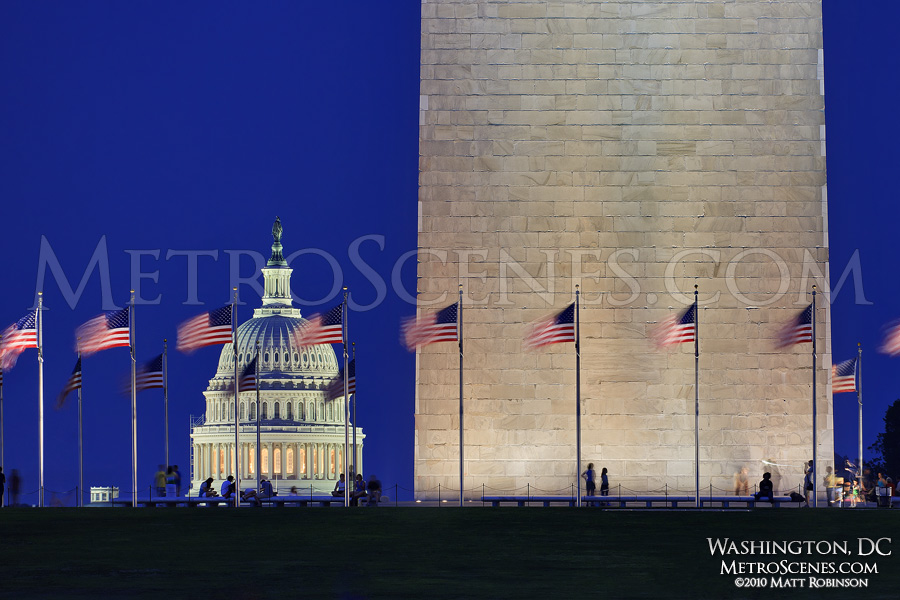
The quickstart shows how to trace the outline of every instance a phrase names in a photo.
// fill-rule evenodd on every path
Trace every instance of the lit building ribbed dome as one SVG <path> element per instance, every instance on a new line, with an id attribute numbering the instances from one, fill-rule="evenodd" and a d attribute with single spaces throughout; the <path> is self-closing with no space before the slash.
<path id="1" fill-rule="evenodd" d="M 295 333 L 309 323 L 292 304 L 290 284 L 292 270 L 282 256 L 280 220 L 276 219 L 271 258 L 263 269 L 264 291 L 261 307 L 254 310 L 253 317 L 239 326 L 237 332 L 237 357 L 239 374 L 259 354 L 258 390 L 241 390 L 236 407 L 234 398 L 235 358 L 231 343 L 224 345 L 220 354 L 217 370 L 204 393 L 207 407 L 203 416 L 192 420 L 191 438 L 192 442 L 191 479 L 194 488 L 211 476 L 218 487 L 227 475 L 239 472 L 242 480 L 262 475 L 286 487 L 296 486 L 309 492 L 328 493 L 345 467 L 345 454 L 351 471 L 362 468 L 362 453 L 365 436 L 361 428 L 348 424 L 353 433 L 353 447 L 347 445 L 344 420 L 347 409 L 347 398 L 326 395 L 326 387 L 341 371 L 333 346 L 329 344 L 306 346 L 296 344 Z M 240 427 L 237 454 L 235 450 L 235 411 Z"/>
<path id="2" fill-rule="evenodd" d="M 298 346 L 294 340 L 296 331 L 307 324 L 306 319 L 301 318 L 297 309 L 283 309 L 277 314 L 256 316 L 238 327 L 238 364 L 240 369 L 250 362 L 257 351 L 257 342 L 261 359 L 259 366 L 262 387 L 266 387 L 267 380 L 291 380 L 295 385 L 304 387 L 328 382 L 338 374 L 339 367 L 335 353 L 331 345 Z M 221 352 L 216 375 L 210 382 L 210 389 L 219 389 L 230 385 L 234 375 L 232 344 L 225 344 Z M 298 316 L 287 316 L 282 312 L 296 312 Z"/>

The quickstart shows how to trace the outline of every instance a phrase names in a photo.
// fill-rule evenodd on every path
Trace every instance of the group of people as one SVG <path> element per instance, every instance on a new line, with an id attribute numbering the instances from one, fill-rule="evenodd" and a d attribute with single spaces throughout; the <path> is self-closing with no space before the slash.
<path id="1" fill-rule="evenodd" d="M 13 469 L 11 473 L 9 484 L 9 490 L 11 498 L 9 505 L 14 506 L 18 504 L 21 483 L 21 479 L 16 469 Z M 1 466 L 0 468 L 0 507 L 5 506 L 6 504 L 6 478 Z"/>
<path id="2" fill-rule="evenodd" d="M 586 470 L 580 475 L 586 481 L 586 496 L 596 496 L 596 477 L 593 463 L 588 463 Z M 601 496 L 609 496 L 609 488 L 608 471 L 605 467 L 601 469 L 600 479 L 601 477 L 600 492 Z"/>
<path id="3" fill-rule="evenodd" d="M 365 499 L 365 505 L 370 506 L 376 506 L 380 500 L 382 492 L 382 488 L 381 483 L 374 474 L 370 476 L 368 483 L 363 479 L 362 474 L 357 474 L 355 478 L 353 488 L 350 492 L 350 506 L 359 506 L 361 500 Z M 342 472 L 332 492 L 332 496 L 339 497 L 344 497 L 347 490 L 345 476 Z"/>
<path id="4" fill-rule="evenodd" d="M 229 475 L 222 483 L 219 492 L 216 491 L 214 485 L 214 478 L 210 477 L 201 483 L 199 490 L 198 497 L 203 498 L 211 498 L 220 497 L 226 499 L 233 499 L 235 492 L 235 479 L 233 475 Z M 262 477 L 260 483 L 259 489 L 251 488 L 247 488 L 240 492 L 240 498 L 242 502 L 249 502 L 261 505 L 262 500 L 270 498 L 276 495 L 271 482 L 266 477 Z"/>
<path id="5" fill-rule="evenodd" d="M 161 497 L 181 497 L 181 474 L 177 465 L 170 465 L 166 467 L 160 464 L 154 478 L 154 484 L 156 496 Z"/>

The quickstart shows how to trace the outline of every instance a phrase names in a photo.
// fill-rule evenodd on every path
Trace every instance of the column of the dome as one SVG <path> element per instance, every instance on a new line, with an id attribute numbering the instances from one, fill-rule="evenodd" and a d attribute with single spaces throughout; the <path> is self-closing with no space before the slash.
<path id="1" fill-rule="evenodd" d="M 287 463 L 286 458 L 286 446 L 284 442 L 281 442 L 281 475 L 283 479 L 287 479 L 287 472 L 286 467 Z"/>
<path id="2" fill-rule="evenodd" d="M 267 457 L 266 474 L 269 479 L 273 479 L 274 467 L 273 445 L 271 442 L 267 442 L 266 445 L 267 453 Z"/>

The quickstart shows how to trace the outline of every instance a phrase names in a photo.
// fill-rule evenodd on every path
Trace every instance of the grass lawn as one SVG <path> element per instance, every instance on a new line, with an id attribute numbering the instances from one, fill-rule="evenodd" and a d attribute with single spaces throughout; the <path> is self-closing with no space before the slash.
<path id="1" fill-rule="evenodd" d="M 11 598 L 459 598 L 845 598 L 849 596 L 897 599 L 900 595 L 900 510 L 760 509 L 753 511 L 626 511 L 561 508 L 384 508 L 373 509 L 307 508 L 263 509 L 0 509 L 0 598 Z M 726 556 L 724 561 L 799 562 L 863 562 L 877 565 L 877 575 L 812 575 L 818 578 L 860 577 L 869 580 L 867 589 L 771 589 L 771 575 L 758 576 L 767 580 L 766 589 L 736 588 L 734 575 L 720 575 L 723 557 L 711 556 L 707 539 L 847 541 L 853 556 L 812 555 Z M 893 551 L 890 556 L 857 556 L 859 538 L 894 537 L 894 546 L 882 541 L 881 551 Z"/>

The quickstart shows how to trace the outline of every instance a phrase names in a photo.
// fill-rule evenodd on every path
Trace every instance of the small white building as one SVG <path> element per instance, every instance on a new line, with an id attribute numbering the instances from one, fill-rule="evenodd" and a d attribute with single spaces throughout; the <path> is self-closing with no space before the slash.
<path id="1" fill-rule="evenodd" d="M 90 491 L 90 504 L 105 504 L 109 505 L 115 499 L 119 497 L 119 487 L 105 487 L 91 486 Z"/>
<path id="2" fill-rule="evenodd" d="M 344 468 L 344 398 L 326 399 L 325 387 L 338 375 L 341 366 L 331 345 L 298 346 L 294 340 L 294 333 L 308 322 L 292 304 L 290 282 L 292 272 L 282 254 L 280 221 L 276 221 L 271 258 L 263 269 L 264 291 L 262 307 L 254 310 L 253 318 L 239 325 L 237 333 L 237 357 L 239 373 L 259 353 L 259 385 L 261 432 L 260 473 L 272 481 L 282 495 L 294 485 L 303 493 L 331 492 Z M 205 414 L 191 423 L 191 493 L 195 494 L 204 480 L 212 476 L 218 491 L 227 475 L 235 475 L 234 392 L 235 354 L 230 342 L 222 347 L 217 371 L 204 394 L 206 402 Z M 255 486 L 257 457 L 257 391 L 244 391 L 239 394 L 241 489 Z M 364 435 L 361 428 L 356 428 L 356 459 L 348 462 L 361 473 Z M 353 428 L 350 424 L 350 453 L 352 457 Z"/>

